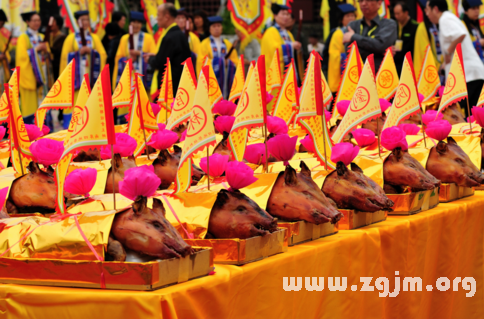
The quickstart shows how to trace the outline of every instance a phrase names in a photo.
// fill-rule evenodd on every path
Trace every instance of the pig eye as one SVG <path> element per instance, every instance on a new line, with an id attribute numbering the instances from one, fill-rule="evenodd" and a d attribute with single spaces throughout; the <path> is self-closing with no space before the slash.
<path id="1" fill-rule="evenodd" d="M 362 187 L 366 186 L 364 182 L 360 180 L 359 179 L 356 183 L 360 186 L 364 186 Z"/>
<path id="2" fill-rule="evenodd" d="M 460 158 L 456 158 L 455 161 L 460 164 L 463 165 L 464 165 L 464 161 Z"/>
<path id="3" fill-rule="evenodd" d="M 163 229 L 163 227 L 160 222 L 156 221 L 153 221 L 152 224 L 155 229 L 159 230 Z"/>
<path id="4" fill-rule="evenodd" d="M 244 212 L 246 210 L 244 206 L 238 206 L 236 210 L 239 212 Z"/>
<path id="5" fill-rule="evenodd" d="M 303 193 L 302 191 L 303 195 L 308 196 L 306 197 L 312 198 L 312 194 L 311 193 L 307 191 L 303 191 Z"/>

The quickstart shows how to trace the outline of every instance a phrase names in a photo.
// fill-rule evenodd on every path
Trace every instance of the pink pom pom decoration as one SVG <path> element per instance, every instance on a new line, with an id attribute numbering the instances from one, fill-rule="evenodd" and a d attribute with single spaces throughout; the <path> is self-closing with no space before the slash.
<path id="1" fill-rule="evenodd" d="M 7 187 L 0 189 L 0 209 L 4 207 L 7 196 L 7 194 L 9 189 L 8 185 Z"/>
<path id="2" fill-rule="evenodd" d="M 288 127 L 285 121 L 282 119 L 276 116 L 267 116 L 267 128 L 269 132 L 269 133 L 278 134 L 287 134 L 288 132 Z"/>
<path id="3" fill-rule="evenodd" d="M 438 89 L 438 93 L 439 97 L 442 97 L 444 93 L 445 87 L 446 86 L 440 86 L 439 91 Z"/>
<path id="4" fill-rule="evenodd" d="M 6 129 L 5 127 L 1 126 L 0 127 L 0 140 L 4 138 L 5 137 Z"/>
<path id="5" fill-rule="evenodd" d="M 154 195 L 157 189 L 161 183 L 161 181 L 154 172 L 154 166 L 143 165 L 143 166 L 131 168 L 125 171 L 125 176 L 123 180 L 119 182 L 119 192 L 124 196 L 129 199 L 134 200 L 139 196 L 150 197 Z"/>
<path id="6" fill-rule="evenodd" d="M 152 108 L 153 113 L 155 116 L 156 117 L 160 111 L 161 109 L 161 107 L 156 103 L 150 103 L 150 104 Z"/>
<path id="7" fill-rule="evenodd" d="M 95 184 L 97 176 L 97 170 L 93 168 L 89 168 L 83 169 L 79 168 L 74 170 L 66 177 L 64 187 L 65 191 L 72 194 L 79 195 L 86 197 L 89 197 L 89 193 L 93 188 Z"/>
<path id="8" fill-rule="evenodd" d="M 64 151 L 64 147 L 62 142 L 47 138 L 43 138 L 31 144 L 29 148 L 36 162 L 45 166 L 54 165 L 52 164 L 57 164 Z"/>
<path id="9" fill-rule="evenodd" d="M 380 141 L 382 146 L 388 150 L 392 151 L 399 146 L 403 150 L 408 150 L 408 144 L 406 140 L 406 133 L 402 128 L 398 127 L 389 127 L 382 131 Z"/>
<path id="10" fill-rule="evenodd" d="M 277 135 L 269 140 L 267 142 L 268 149 L 269 153 L 273 155 L 277 159 L 284 162 L 284 165 L 289 165 L 288 161 L 293 157 L 296 152 L 295 147 L 297 142 L 298 136 L 290 137 L 286 134 L 282 135 Z"/>
<path id="11" fill-rule="evenodd" d="M 230 186 L 229 191 L 243 188 L 253 183 L 258 180 L 254 175 L 253 171 L 246 163 L 236 161 L 232 161 L 227 164 L 226 171 L 226 177 L 227 181 Z"/>
<path id="12" fill-rule="evenodd" d="M 178 138 L 178 136 L 175 132 L 168 130 L 164 129 L 166 130 L 159 130 L 154 133 L 151 138 L 150 142 L 146 144 L 158 150 L 164 150 L 170 148 L 173 144 L 177 142 Z"/>
<path id="13" fill-rule="evenodd" d="M 233 116 L 219 116 L 215 119 L 214 124 L 215 128 L 221 135 L 224 132 L 230 133 L 233 125 L 235 121 L 235 117 Z"/>
<path id="14" fill-rule="evenodd" d="M 187 130 L 185 130 L 181 135 L 179 142 L 180 141 L 181 142 L 185 140 L 186 138 Z"/>
<path id="15" fill-rule="evenodd" d="M 50 133 L 50 128 L 48 126 L 44 125 L 43 124 L 42 131 L 42 136 L 44 136 Z"/>
<path id="16" fill-rule="evenodd" d="M 274 97 L 273 95 L 268 92 L 266 92 L 266 104 L 269 104 L 272 100 Z"/>
<path id="17" fill-rule="evenodd" d="M 30 124 L 25 124 L 25 129 L 26 127 L 27 132 L 30 142 L 32 142 L 42 136 L 42 132 L 36 125 Z"/>
<path id="18" fill-rule="evenodd" d="M 257 165 L 265 164 L 266 162 L 265 149 L 265 144 L 263 143 L 259 143 L 255 144 L 247 145 L 246 150 L 244 154 L 244 159 L 246 159 L 249 163 Z"/>
<path id="19" fill-rule="evenodd" d="M 359 147 L 362 148 L 371 145 L 375 142 L 375 133 L 372 131 L 368 129 L 361 128 L 353 131 L 352 132 L 353 137 L 354 137 Z"/>
<path id="20" fill-rule="evenodd" d="M 484 127 L 484 108 L 477 107 L 473 107 L 472 109 L 472 113 L 474 118 L 477 123 L 478 124 L 482 127 Z"/>
<path id="21" fill-rule="evenodd" d="M 385 99 L 380 98 L 379 101 L 382 113 L 383 112 L 385 112 L 391 105 L 392 104 Z"/>
<path id="22" fill-rule="evenodd" d="M 222 175 L 225 172 L 227 164 L 229 160 L 229 156 L 227 155 L 223 155 L 215 153 L 209 157 L 209 172 L 207 172 L 207 157 L 203 157 L 200 161 L 199 165 L 202 170 L 208 175 L 213 177 L 217 177 Z"/>
<path id="23" fill-rule="evenodd" d="M 405 133 L 407 135 L 416 135 L 420 132 L 420 128 L 418 125 L 414 124 L 410 124 L 402 123 L 404 124 L 399 124 L 398 127 L 402 129 Z"/>
<path id="24" fill-rule="evenodd" d="M 157 125 L 159 130 L 163 130 L 166 129 L 166 124 L 162 123 L 158 123 Z"/>
<path id="25" fill-rule="evenodd" d="M 113 152 L 116 154 L 120 154 L 121 157 L 127 157 L 133 155 L 134 151 L 136 150 L 137 144 L 136 140 L 128 134 L 124 133 L 115 133 L 116 142 L 113 146 Z M 101 159 L 107 159 L 111 158 L 111 148 L 109 145 L 101 147 Z"/>
<path id="26" fill-rule="evenodd" d="M 438 120 L 436 121 L 430 122 L 425 130 L 428 136 L 434 139 L 441 141 L 447 138 L 449 135 L 452 129 L 452 125 L 446 120 Z"/>
<path id="27" fill-rule="evenodd" d="M 340 115 L 344 116 L 351 102 L 350 100 L 340 100 L 336 105 L 338 112 Z"/>
<path id="28" fill-rule="evenodd" d="M 475 121 L 474 116 L 471 116 L 467 118 L 467 123 L 473 123 Z"/>
<path id="29" fill-rule="evenodd" d="M 326 122 L 329 122 L 332 117 L 332 113 L 325 109 L 325 116 Z"/>
<path id="30" fill-rule="evenodd" d="M 332 162 L 336 163 L 340 161 L 346 166 L 347 166 L 355 159 L 358 154 L 360 149 L 358 146 L 355 146 L 351 143 L 343 142 L 337 144 L 333 146 L 332 150 L 331 159 Z"/>
<path id="31" fill-rule="evenodd" d="M 418 96 L 419 102 L 422 102 L 425 98 L 425 96 L 423 94 L 419 93 L 418 92 Z"/>
<path id="32" fill-rule="evenodd" d="M 433 110 L 429 110 L 424 114 L 422 116 L 422 120 L 425 125 L 427 125 L 431 122 L 437 120 L 442 120 L 443 118 L 443 114 Z"/>
<path id="33" fill-rule="evenodd" d="M 111 153 L 110 146 L 102 146 L 100 150 L 100 155 L 102 160 L 106 160 L 111 158 Z"/>
<path id="34" fill-rule="evenodd" d="M 314 143 L 310 135 L 306 135 L 306 137 L 299 142 L 310 152 L 313 153 L 315 153 Z"/>
<path id="35" fill-rule="evenodd" d="M 229 116 L 233 116 L 237 107 L 233 102 L 225 100 L 222 100 L 214 105 L 213 110 L 212 109 L 213 114 L 217 114 Z"/>

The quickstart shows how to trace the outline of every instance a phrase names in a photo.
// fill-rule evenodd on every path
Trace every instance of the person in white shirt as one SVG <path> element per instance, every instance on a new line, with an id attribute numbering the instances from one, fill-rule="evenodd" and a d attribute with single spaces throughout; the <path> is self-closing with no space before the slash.
<path id="1" fill-rule="evenodd" d="M 439 38 L 445 61 L 445 70 L 446 76 L 448 76 L 452 59 L 456 46 L 461 42 L 465 76 L 467 84 L 468 97 L 470 107 L 476 106 L 484 81 L 484 65 L 478 55 L 472 43 L 468 30 L 461 20 L 455 15 L 448 11 L 447 0 L 428 0 L 425 11 L 427 16 L 431 22 L 439 26 Z M 463 107 L 468 117 L 467 107 Z M 461 106 L 467 104 L 465 100 Z"/>
<path id="2" fill-rule="evenodd" d="M 324 44 L 320 43 L 317 35 L 313 34 L 309 36 L 308 52 L 312 52 L 314 50 L 320 54 L 321 55 L 322 55 L 324 47 Z"/>

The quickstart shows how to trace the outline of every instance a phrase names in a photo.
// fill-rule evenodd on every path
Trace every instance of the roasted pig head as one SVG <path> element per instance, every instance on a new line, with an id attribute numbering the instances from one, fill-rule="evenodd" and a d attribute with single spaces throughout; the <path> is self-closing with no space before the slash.
<path id="1" fill-rule="evenodd" d="M 406 151 L 402 151 L 401 147 L 396 147 L 385 161 L 383 166 L 384 180 L 385 185 L 389 185 L 396 189 L 396 193 L 401 193 L 404 187 L 409 187 L 414 192 L 433 189 L 434 188 L 440 186 L 440 181 L 432 175 L 414 158 Z M 384 187 L 386 193 L 388 193 L 388 187 Z"/>
<path id="2" fill-rule="evenodd" d="M 446 108 L 442 111 L 443 117 L 443 119 L 448 121 L 451 125 L 462 123 L 466 123 L 466 121 L 461 111 L 461 110 L 460 106 L 456 103 Z"/>
<path id="3" fill-rule="evenodd" d="M 327 198 L 311 177 L 311 172 L 304 162 L 300 161 L 301 172 L 297 173 L 290 165 L 286 166 L 285 172 L 280 172 L 270 194 L 267 205 L 267 212 L 273 216 L 289 221 L 296 221 L 303 220 L 317 225 L 327 222 L 336 223 L 343 215 L 334 207 L 330 203 Z"/>
<path id="4" fill-rule="evenodd" d="M 381 113 L 383 114 L 379 117 L 375 119 L 373 119 L 363 124 L 362 123 L 362 128 L 368 129 L 374 132 L 376 136 L 379 136 L 380 135 L 385 122 L 387 117 L 385 113 Z"/>
<path id="5" fill-rule="evenodd" d="M 229 157 L 229 161 L 231 161 L 232 155 L 232 153 L 228 145 L 228 140 L 229 134 L 226 132 L 223 133 L 223 138 L 221 142 L 217 144 L 213 152 L 213 154 L 217 154 L 230 156 Z"/>
<path id="6" fill-rule="evenodd" d="M 96 161 L 100 160 L 100 153 L 98 149 L 90 149 L 86 151 L 82 150 L 71 160 L 74 162 L 81 162 Z"/>
<path id="7" fill-rule="evenodd" d="M 177 257 L 183 257 L 192 253 L 192 247 L 185 242 L 177 231 L 165 217 L 165 210 L 161 201 L 155 198 L 153 200 L 153 209 L 147 208 L 147 197 L 139 196 L 135 201 L 130 209 L 117 214 L 114 219 L 108 244 L 107 251 L 115 260 L 124 261 L 126 257 L 125 249 L 129 249 L 143 255 L 151 256 L 155 259 L 167 259 Z"/>
<path id="8" fill-rule="evenodd" d="M 239 191 L 228 191 L 222 188 L 218 194 L 210 215 L 207 237 L 222 238 L 237 238 L 244 239 L 257 236 L 261 236 L 277 230 L 277 218 L 274 218 L 251 199 Z"/>
<path id="9" fill-rule="evenodd" d="M 38 164 L 34 162 L 30 162 L 28 168 L 30 172 L 14 180 L 12 184 L 6 206 L 9 214 L 38 213 L 51 213 L 55 212 L 55 203 L 57 195 L 57 187 L 54 181 L 53 169 L 49 166 L 46 172 L 41 170 Z"/>
<path id="10" fill-rule="evenodd" d="M 476 187 L 483 183 L 484 179 L 484 175 L 480 171 L 471 161 L 469 157 L 457 144 L 453 138 L 449 136 L 447 139 L 447 143 L 441 141 L 431 149 L 426 167 L 429 172 L 443 183 L 454 183 L 459 186 L 468 187 Z"/>
<path id="11" fill-rule="evenodd" d="M 340 209 L 353 209 L 366 212 L 373 212 L 381 210 L 391 210 L 393 203 L 385 194 L 381 187 L 368 177 L 364 175 L 360 167 L 354 163 L 351 163 L 351 171 L 341 162 L 338 162 L 336 170 L 327 176 L 322 188 L 324 194 L 333 200 Z"/>
<path id="12" fill-rule="evenodd" d="M 113 193 L 113 189 L 115 193 L 119 193 L 119 181 L 123 180 L 125 171 L 130 168 L 137 167 L 136 162 L 134 156 L 130 156 L 127 158 L 121 158 L 120 154 L 114 154 L 114 163 L 115 167 L 114 180 L 114 185 L 113 182 L 113 178 L 112 173 L 113 175 L 112 167 L 109 169 L 106 182 L 105 193 Z"/>

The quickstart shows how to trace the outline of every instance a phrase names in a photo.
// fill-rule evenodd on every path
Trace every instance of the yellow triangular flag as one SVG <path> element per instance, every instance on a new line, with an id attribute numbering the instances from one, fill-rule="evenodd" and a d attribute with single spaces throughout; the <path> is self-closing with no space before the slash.
<path id="1" fill-rule="evenodd" d="M 429 44 L 426 49 L 423 63 L 419 77 L 418 84 L 418 92 L 424 96 L 422 103 L 427 101 L 434 96 L 440 87 L 440 79 L 433 54 Z"/>
<path id="2" fill-rule="evenodd" d="M 170 116 L 171 110 L 171 104 L 173 101 L 173 90 L 172 75 L 170 59 L 167 57 L 167 62 L 165 67 L 165 71 L 163 75 L 159 96 L 157 102 L 161 109 L 157 116 L 157 123 L 167 124 L 167 120 Z"/>
<path id="3" fill-rule="evenodd" d="M 211 104 L 209 96 L 209 83 L 208 85 L 209 73 L 209 66 L 204 66 L 200 75 L 193 105 L 181 156 L 175 182 L 175 188 L 174 193 L 184 192 L 188 189 L 191 183 L 191 157 L 196 153 L 203 150 L 211 145 L 215 145 L 216 141 Z"/>
<path id="4" fill-rule="evenodd" d="M 369 55 L 367 59 L 360 77 L 357 87 L 351 100 L 351 102 L 340 124 L 332 137 L 333 142 L 337 143 L 341 142 L 346 134 L 350 132 L 353 128 L 362 123 L 370 120 L 381 115 L 381 110 L 373 70 L 373 55 Z"/>
<path id="5" fill-rule="evenodd" d="M 242 54 L 239 59 L 234 78 L 230 92 L 228 100 L 233 102 L 239 98 L 242 92 L 245 83 L 244 64 L 244 58 Z"/>
<path id="6" fill-rule="evenodd" d="M 280 68 L 279 53 L 279 49 L 276 49 L 276 52 L 274 53 L 272 61 L 268 71 L 267 70 L 266 91 L 268 92 L 272 92 L 273 90 L 281 87 L 282 79 L 283 79 L 282 74 L 282 72 Z"/>
<path id="7" fill-rule="evenodd" d="M 362 63 L 357 44 L 354 41 L 349 47 L 346 62 L 346 64 L 338 91 L 337 96 L 335 103 L 337 103 L 342 100 L 351 100 L 353 96 L 359 81 L 363 63 Z M 333 113 L 332 120 L 335 121 L 342 118 L 342 117 L 338 112 L 337 108 L 333 106 Z"/>
<path id="8" fill-rule="evenodd" d="M 223 96 L 213 69 L 212 65 L 212 61 L 206 56 L 204 66 L 208 66 L 209 68 L 209 96 L 211 103 L 212 108 L 218 102 L 223 99 Z"/>
<path id="9" fill-rule="evenodd" d="M 190 57 L 184 63 L 183 62 L 184 66 L 180 80 L 180 83 L 175 97 L 174 102 L 173 108 L 167 124 L 166 129 L 170 130 L 174 128 L 187 122 L 190 116 L 191 112 L 191 108 L 194 102 L 194 99 L 197 86 L 196 78 L 192 63 Z"/>
<path id="10" fill-rule="evenodd" d="M 65 141 L 69 140 L 71 134 L 74 130 L 75 125 L 80 124 L 78 125 L 83 125 L 82 121 L 84 117 L 82 115 L 84 109 L 91 92 L 90 82 L 88 74 L 85 74 L 83 81 L 79 90 L 78 96 L 73 110 L 71 120 L 69 125 L 67 134 L 65 138 Z"/>
<path id="11" fill-rule="evenodd" d="M 476 106 L 479 107 L 483 107 L 484 103 L 484 86 L 483 86 Z"/>
<path id="12" fill-rule="evenodd" d="M 403 63 L 400 81 L 396 94 L 384 125 L 383 129 L 390 127 L 399 125 L 403 120 L 419 112 L 420 110 L 420 104 L 415 80 L 413 64 L 410 51 L 408 52 Z"/>
<path id="13" fill-rule="evenodd" d="M 283 119 L 288 125 L 293 121 L 293 117 L 296 113 L 295 108 L 299 107 L 298 95 L 298 91 L 295 68 L 294 65 L 294 61 L 293 58 L 287 69 L 282 87 L 277 97 L 274 110 L 273 115 Z M 294 104 L 297 107 L 293 107 Z"/>
<path id="14" fill-rule="evenodd" d="M 119 81 L 113 93 L 112 98 L 112 102 L 113 108 L 119 108 L 118 113 L 118 117 L 127 114 L 131 105 L 134 94 L 134 85 L 133 68 L 131 59 L 129 59 L 126 64 L 122 73 Z"/>
<path id="15" fill-rule="evenodd" d="M 381 64 L 378 72 L 376 78 L 376 83 L 379 97 L 388 101 L 393 97 L 396 91 L 399 82 L 397 70 L 395 64 L 392 53 L 391 48 L 387 48 L 384 58 Z"/>
<path id="16" fill-rule="evenodd" d="M 455 50 L 450 68 L 449 74 L 448 74 L 444 90 L 443 95 L 441 99 L 439 107 L 438 112 L 442 112 L 446 107 L 450 106 L 455 103 L 462 99 L 467 97 L 467 88 L 465 75 L 464 70 L 464 63 L 463 59 L 462 54 L 461 44 L 459 43 Z"/>
<path id="17" fill-rule="evenodd" d="M 4 90 L 3 92 L 0 101 L 0 123 L 2 123 L 8 120 L 9 110 L 8 99 L 7 95 Z M 15 72 L 17 72 L 17 68 L 15 68 L 12 74 L 8 83 L 11 87 L 18 84 L 18 80 L 19 80 Z"/>

